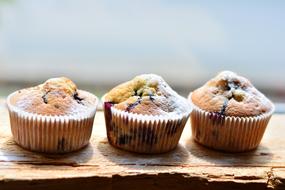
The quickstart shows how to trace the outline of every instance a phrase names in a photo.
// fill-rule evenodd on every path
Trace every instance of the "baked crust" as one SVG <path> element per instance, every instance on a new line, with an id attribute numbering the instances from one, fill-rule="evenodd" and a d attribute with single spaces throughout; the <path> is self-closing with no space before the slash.
<path id="1" fill-rule="evenodd" d="M 201 109 L 210 112 L 214 112 L 229 116 L 237 116 L 242 117 L 251 116 L 255 116 L 272 111 L 273 105 L 270 100 L 266 98 L 263 94 L 254 87 L 249 80 L 230 71 L 223 71 L 214 78 L 209 81 L 204 85 L 193 92 L 189 98 L 193 104 L 197 106 Z"/>
<path id="2" fill-rule="evenodd" d="M 15 95 L 12 98 L 12 104 L 18 108 L 24 111 L 44 115 L 68 115 L 79 114 L 85 111 L 96 103 L 96 97 L 82 90 L 78 90 L 76 86 L 70 79 L 63 77 L 59 78 L 53 78 L 48 80 L 42 84 L 37 86 L 17 91 Z"/>
<path id="3" fill-rule="evenodd" d="M 189 112 L 190 106 L 186 99 L 177 94 L 160 76 L 152 74 L 144 74 L 136 77 L 132 80 L 119 85 L 107 93 L 104 101 L 113 103 L 115 108 L 129 112 L 140 114 L 151 115 L 163 115 L 173 113 L 180 114 Z"/>

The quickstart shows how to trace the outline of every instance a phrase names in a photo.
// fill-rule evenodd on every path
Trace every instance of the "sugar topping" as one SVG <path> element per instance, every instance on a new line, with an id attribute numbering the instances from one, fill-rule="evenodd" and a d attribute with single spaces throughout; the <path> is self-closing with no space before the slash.
<path id="1" fill-rule="evenodd" d="M 153 74 L 144 74 L 136 77 L 132 80 L 117 86 L 107 93 L 105 97 L 105 102 L 110 102 L 114 104 L 115 108 L 129 112 L 142 114 L 149 115 L 158 115 L 175 114 L 179 114 L 188 113 L 190 110 L 190 106 L 186 99 L 177 94 L 160 76 Z"/>
<path id="2" fill-rule="evenodd" d="M 84 91 L 78 90 L 75 84 L 69 79 L 64 77 L 54 78 L 48 80 L 42 84 L 37 86 L 21 90 L 16 93 L 13 98 L 13 103 L 16 107 L 20 109 L 31 113 L 35 113 L 43 115 L 73 115 L 88 111 L 89 109 L 93 108 L 96 103 L 96 97 L 89 93 Z"/>
<path id="3" fill-rule="evenodd" d="M 194 91 L 192 95 L 192 101 L 194 104 L 207 111 L 215 112 L 223 115 L 240 116 L 249 116 L 258 115 L 267 112 L 271 110 L 273 106 L 271 102 L 260 92 L 253 86 L 249 80 L 230 71 L 223 71 L 200 88 Z"/>

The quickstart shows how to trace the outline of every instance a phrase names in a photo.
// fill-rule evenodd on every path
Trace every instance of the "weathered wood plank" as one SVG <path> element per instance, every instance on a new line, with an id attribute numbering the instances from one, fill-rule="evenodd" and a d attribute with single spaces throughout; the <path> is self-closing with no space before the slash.
<path id="1" fill-rule="evenodd" d="M 16 145 L 12 139 L 9 124 L 8 114 L 5 108 L 3 100 L 0 103 L 0 189 L 11 189 L 24 188 L 31 189 L 48 188 L 59 189 L 59 187 L 73 189 L 83 188 L 88 189 L 118 189 L 128 187 L 128 189 L 145 189 L 147 186 L 150 189 L 158 189 L 162 188 L 167 189 L 188 189 L 191 187 L 197 189 L 234 189 L 242 187 L 254 189 L 285 188 L 285 142 L 284 125 L 285 115 L 274 115 L 267 130 L 262 143 L 257 150 L 245 153 L 237 154 L 230 154 L 213 151 L 203 147 L 192 141 L 190 129 L 190 124 L 188 123 L 182 136 L 179 146 L 173 151 L 169 153 L 157 155 L 144 155 L 131 153 L 116 149 L 110 146 L 106 138 L 105 132 L 104 121 L 102 112 L 98 112 L 96 116 L 92 137 L 89 146 L 77 152 L 63 155 L 50 155 L 35 153 L 27 151 Z"/>

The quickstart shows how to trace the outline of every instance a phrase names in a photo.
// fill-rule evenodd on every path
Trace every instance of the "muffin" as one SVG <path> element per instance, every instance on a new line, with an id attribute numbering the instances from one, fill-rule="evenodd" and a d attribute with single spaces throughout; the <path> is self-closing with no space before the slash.
<path id="1" fill-rule="evenodd" d="M 144 74 L 136 77 L 132 80 L 119 85 L 111 90 L 103 97 L 106 127 L 109 143 L 115 147 L 134 152 L 143 153 L 160 153 L 169 151 L 175 148 L 179 141 L 180 137 L 191 111 L 190 105 L 185 98 L 180 96 L 159 76 L 152 74 Z"/>
<path id="2" fill-rule="evenodd" d="M 268 99 L 252 85 L 249 80 L 230 71 L 223 71 L 215 77 L 189 95 L 189 100 L 193 105 L 193 111 L 191 117 L 191 123 L 193 139 L 201 144 L 214 149 L 231 152 L 237 152 L 248 151 L 256 148 L 259 144 L 262 138 L 268 123 L 274 110 L 274 106 L 269 99 Z"/>
<path id="3" fill-rule="evenodd" d="M 97 97 L 90 93 L 82 90 L 78 90 L 75 84 L 70 79 L 63 77 L 59 78 L 53 78 L 37 86 L 17 91 L 9 95 L 7 99 L 7 106 L 9 111 L 10 119 L 11 129 L 15 142 L 26 149 L 39 152 L 54 153 L 64 153 L 77 150 L 87 145 L 91 136 L 92 128 L 98 100 Z"/>

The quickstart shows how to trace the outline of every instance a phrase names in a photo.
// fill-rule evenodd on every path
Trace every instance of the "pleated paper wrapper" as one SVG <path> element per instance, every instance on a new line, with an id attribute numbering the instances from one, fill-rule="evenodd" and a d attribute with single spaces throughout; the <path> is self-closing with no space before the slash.
<path id="1" fill-rule="evenodd" d="M 214 113 L 205 111 L 199 108 L 192 103 L 193 110 L 191 114 L 191 119 L 192 136 L 194 140 L 203 145 L 211 148 L 228 152 L 242 152 L 251 150 L 255 149 L 259 145 L 261 141 L 269 121 L 272 115 L 274 110 L 274 106 L 272 104 L 272 109 L 267 113 L 256 116 L 249 117 L 245 117 L 225 116 L 218 113 Z"/>
<path id="2" fill-rule="evenodd" d="M 177 146 L 185 125 L 189 117 L 190 112 L 180 115 L 158 116 L 145 115 L 139 114 L 131 113 L 117 109 L 110 105 L 110 103 L 104 102 L 104 107 L 107 135 L 109 143 L 115 147 L 129 151 L 133 152 L 149 154 L 167 152 L 173 149 Z"/>
<path id="3" fill-rule="evenodd" d="M 10 100 L 14 93 L 7 98 L 7 105 L 9 112 L 11 129 L 13 137 L 16 143 L 25 149 L 37 152 L 52 153 L 65 153 L 75 151 L 80 149 L 86 146 L 89 142 L 91 136 L 94 119 L 98 100 L 96 96 L 96 105 L 84 113 L 74 115 L 62 116 L 43 115 L 32 113 L 26 112 L 18 108 L 10 103 Z"/>

